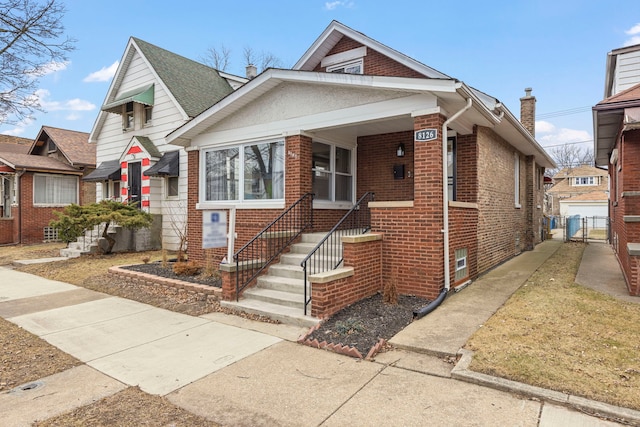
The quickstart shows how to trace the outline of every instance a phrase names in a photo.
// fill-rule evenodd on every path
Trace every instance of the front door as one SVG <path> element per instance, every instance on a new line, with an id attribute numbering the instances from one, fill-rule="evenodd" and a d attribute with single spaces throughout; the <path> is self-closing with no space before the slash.
<path id="1" fill-rule="evenodd" d="M 129 203 L 136 203 L 136 205 L 139 209 L 141 206 L 141 163 L 138 162 L 134 163 L 128 163 L 128 191 Z"/>

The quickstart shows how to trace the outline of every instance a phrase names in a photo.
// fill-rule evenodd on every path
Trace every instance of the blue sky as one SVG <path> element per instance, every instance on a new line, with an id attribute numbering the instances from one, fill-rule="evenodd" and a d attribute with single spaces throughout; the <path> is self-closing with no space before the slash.
<path id="1" fill-rule="evenodd" d="M 250 47 L 257 52 L 269 52 L 281 60 L 283 67 L 291 67 L 327 26 L 334 19 L 388 46 L 497 98 L 519 118 L 519 98 L 524 96 L 524 87 L 532 87 L 537 100 L 537 139 L 545 148 L 567 143 L 586 141 L 582 146 L 590 146 L 593 132 L 590 108 L 603 98 L 606 56 L 611 50 L 640 42 L 640 9 L 636 0 L 599 1 L 549 0 L 479 2 L 475 1 L 431 2 L 420 0 L 354 0 L 332 1 L 300 0 L 245 1 L 238 3 L 216 1 L 114 0 L 108 1 L 66 0 L 67 12 L 64 19 L 66 33 L 77 40 L 76 49 L 70 56 L 69 61 L 41 79 L 38 93 L 47 114 L 36 114 L 34 122 L 0 126 L 0 132 L 34 139 L 42 125 L 90 132 L 130 35 L 195 60 L 201 60 L 208 48 L 224 46 L 231 50 L 231 64 L 227 72 L 244 76 L 243 48 Z"/>

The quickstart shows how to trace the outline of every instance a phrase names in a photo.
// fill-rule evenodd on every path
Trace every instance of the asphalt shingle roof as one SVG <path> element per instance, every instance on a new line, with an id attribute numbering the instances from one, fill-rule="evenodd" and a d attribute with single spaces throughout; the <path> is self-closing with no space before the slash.
<path id="1" fill-rule="evenodd" d="M 43 171 L 83 173 L 75 168 L 54 158 L 43 156 L 15 153 L 6 153 L 0 153 L 0 162 L 15 169 L 22 169 Z"/>
<path id="2" fill-rule="evenodd" d="M 96 146 L 88 142 L 89 135 L 88 133 L 56 128 L 47 126 L 43 126 L 36 141 L 46 141 L 46 136 L 53 140 L 58 148 L 73 165 L 81 165 L 96 166 Z"/>
<path id="3" fill-rule="evenodd" d="M 137 38 L 133 37 L 134 41 L 160 78 L 189 117 L 194 117 L 213 105 L 233 91 L 231 86 L 215 69 L 171 52 Z"/>

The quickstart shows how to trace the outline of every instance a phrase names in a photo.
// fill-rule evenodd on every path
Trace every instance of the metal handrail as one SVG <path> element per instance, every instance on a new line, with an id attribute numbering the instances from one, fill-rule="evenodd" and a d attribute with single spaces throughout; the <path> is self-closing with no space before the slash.
<path id="1" fill-rule="evenodd" d="M 233 255 L 237 268 L 236 275 L 236 299 L 238 300 L 241 292 L 270 265 L 272 261 L 278 257 L 288 245 L 292 242 L 305 230 L 313 226 L 313 193 L 306 193 L 282 213 Z"/>
<path id="2" fill-rule="evenodd" d="M 374 200 L 375 194 L 372 192 L 366 192 L 356 203 L 323 238 L 307 256 L 303 260 L 300 265 L 303 269 L 304 285 L 304 314 L 307 315 L 307 307 L 311 300 L 311 293 L 308 289 L 308 275 L 315 274 L 336 269 L 343 262 L 342 247 L 342 237 L 348 235 L 352 235 L 365 233 L 371 229 L 371 221 L 370 210 L 367 203 Z"/>

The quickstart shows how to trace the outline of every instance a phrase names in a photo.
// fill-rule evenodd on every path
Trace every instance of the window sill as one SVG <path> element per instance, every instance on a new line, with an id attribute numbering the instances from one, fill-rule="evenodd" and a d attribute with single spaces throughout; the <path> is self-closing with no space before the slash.
<path id="1" fill-rule="evenodd" d="M 521 204 L 515 204 L 515 209 L 520 209 L 522 208 Z"/>
<path id="2" fill-rule="evenodd" d="M 35 208 L 48 208 L 65 207 L 70 205 L 73 203 L 59 204 L 40 204 L 34 203 L 33 206 Z M 73 202 L 76 203 L 78 202 Z"/>
<path id="3" fill-rule="evenodd" d="M 224 202 L 220 201 L 212 202 L 200 202 L 196 204 L 196 210 L 236 209 L 282 209 L 286 206 L 283 200 L 277 200 L 273 201 L 258 201 L 244 202 L 234 201 Z"/>
<path id="4" fill-rule="evenodd" d="M 314 200 L 313 205 L 313 209 L 331 209 L 348 210 L 352 208 L 354 204 L 350 202 L 340 202 L 320 201 Z"/>

